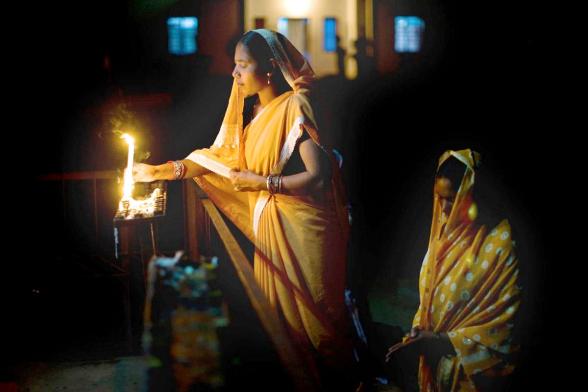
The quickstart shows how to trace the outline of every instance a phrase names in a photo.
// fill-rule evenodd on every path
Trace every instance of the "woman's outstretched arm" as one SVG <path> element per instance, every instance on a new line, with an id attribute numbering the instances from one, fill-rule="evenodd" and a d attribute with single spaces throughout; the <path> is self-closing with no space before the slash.
<path id="1" fill-rule="evenodd" d="M 135 163 L 133 166 L 133 177 L 136 182 L 150 182 L 158 180 L 175 180 L 174 167 L 171 163 L 166 163 L 159 165 L 151 165 L 139 163 Z M 190 160 L 185 159 L 180 161 L 186 166 L 186 172 L 183 178 L 189 178 L 196 177 L 211 172 L 207 169 Z"/>

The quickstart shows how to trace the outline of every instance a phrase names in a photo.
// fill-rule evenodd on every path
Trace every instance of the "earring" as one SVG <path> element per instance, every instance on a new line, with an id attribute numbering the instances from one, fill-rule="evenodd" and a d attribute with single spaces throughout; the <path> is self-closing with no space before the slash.
<path id="1" fill-rule="evenodd" d="M 267 75 L 268 80 L 267 78 L 267 84 L 270 85 L 271 83 L 271 78 L 270 80 L 271 76 L 271 73 L 268 72 Z"/>
<path id="2" fill-rule="evenodd" d="M 477 204 L 474 202 L 472 202 L 472 203 L 468 209 L 467 214 L 469 220 L 473 222 L 476 219 L 478 215 L 478 211 Z"/>

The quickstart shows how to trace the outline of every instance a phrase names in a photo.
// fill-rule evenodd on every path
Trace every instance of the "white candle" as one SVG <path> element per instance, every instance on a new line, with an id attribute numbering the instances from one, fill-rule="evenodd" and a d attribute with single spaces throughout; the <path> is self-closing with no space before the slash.
<path id="1" fill-rule="evenodd" d="M 123 195 L 123 199 L 130 199 L 132 194 L 133 183 L 132 170 L 134 158 L 134 147 L 135 143 L 133 138 L 127 134 L 123 134 L 122 137 L 128 144 L 128 154 L 127 167 L 124 174 Z"/>
<path id="2" fill-rule="evenodd" d="M 127 170 L 132 170 L 133 163 L 134 159 L 134 139 L 129 135 L 124 133 L 123 137 L 126 141 L 128 144 L 128 155 Z"/>

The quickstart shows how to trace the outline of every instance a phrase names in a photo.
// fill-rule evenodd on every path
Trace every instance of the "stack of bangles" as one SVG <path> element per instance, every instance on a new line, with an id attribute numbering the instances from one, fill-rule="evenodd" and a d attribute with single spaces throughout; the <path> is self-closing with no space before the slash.
<path id="1" fill-rule="evenodd" d="M 282 175 L 273 175 L 271 174 L 267 177 L 266 182 L 267 188 L 270 194 L 281 193 L 282 191 Z"/>
<path id="2" fill-rule="evenodd" d="M 185 175 L 187 170 L 186 166 L 183 162 L 179 161 L 169 161 L 166 163 L 168 163 L 172 164 L 173 168 L 174 178 L 175 180 L 179 180 L 183 179 Z"/>

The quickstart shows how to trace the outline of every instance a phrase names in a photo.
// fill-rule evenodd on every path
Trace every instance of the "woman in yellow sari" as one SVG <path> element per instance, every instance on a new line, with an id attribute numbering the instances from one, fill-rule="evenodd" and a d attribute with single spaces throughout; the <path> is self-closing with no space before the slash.
<path id="1" fill-rule="evenodd" d="M 347 327 L 344 292 L 348 230 L 348 217 L 337 166 L 331 152 L 322 147 L 309 98 L 310 89 L 315 75 L 305 59 L 282 34 L 260 28 L 246 33 L 236 46 L 233 86 L 222 125 L 214 143 L 210 148 L 196 150 L 185 159 L 156 166 L 136 164 L 134 170 L 135 181 L 147 181 L 192 177 L 226 215 L 255 244 L 254 271 L 256 279 L 271 305 L 279 311 L 294 343 L 304 357 L 313 363 L 315 358 L 328 367 L 335 367 L 352 356 L 350 346 L 341 338 Z"/>
<path id="2" fill-rule="evenodd" d="M 404 341 L 389 348 L 388 357 L 395 351 L 404 347 L 415 347 L 420 354 L 419 375 L 419 385 L 421 391 L 458 391 L 499 390 L 504 386 L 505 376 L 513 372 L 512 357 L 518 349 L 513 342 L 514 319 L 520 304 L 520 289 L 517 284 L 519 272 L 510 226 L 507 220 L 502 221 L 488 233 L 488 229 L 476 221 L 478 213 L 473 192 L 476 169 L 480 159 L 479 154 L 471 150 L 446 151 L 440 158 L 434 192 L 433 218 L 428 249 L 421 268 L 419 285 L 420 305 L 414 318 L 412 329 Z M 450 175 L 455 173 L 458 165 L 460 170 L 458 175 Z M 461 183 L 457 191 L 454 186 Z"/>

